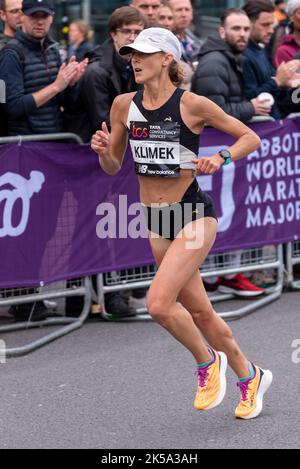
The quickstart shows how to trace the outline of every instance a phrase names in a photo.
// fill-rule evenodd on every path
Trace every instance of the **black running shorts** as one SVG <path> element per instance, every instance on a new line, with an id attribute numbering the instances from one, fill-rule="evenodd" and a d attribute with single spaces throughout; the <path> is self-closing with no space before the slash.
<path id="1" fill-rule="evenodd" d="M 212 200 L 209 195 L 201 190 L 196 179 L 195 178 L 182 197 L 181 201 L 170 205 L 157 206 L 143 206 L 148 228 L 150 231 L 170 240 L 174 240 L 183 227 L 192 221 L 205 217 L 211 217 L 217 219 Z"/>

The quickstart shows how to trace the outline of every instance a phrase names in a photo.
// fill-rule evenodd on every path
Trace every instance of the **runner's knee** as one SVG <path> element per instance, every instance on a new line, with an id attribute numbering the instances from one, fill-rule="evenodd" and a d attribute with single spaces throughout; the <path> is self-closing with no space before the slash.
<path id="1" fill-rule="evenodd" d="M 162 299 L 158 298 L 153 299 L 149 298 L 147 302 L 147 306 L 148 312 L 153 319 L 157 322 L 161 324 L 165 322 L 170 316 L 170 306 L 167 302 Z"/>

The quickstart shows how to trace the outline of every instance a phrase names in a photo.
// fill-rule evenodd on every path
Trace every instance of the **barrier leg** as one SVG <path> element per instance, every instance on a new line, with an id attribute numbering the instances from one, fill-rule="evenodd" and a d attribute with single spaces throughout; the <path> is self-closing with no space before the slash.
<path id="1" fill-rule="evenodd" d="M 286 260 L 287 280 L 288 286 L 293 290 L 299 291 L 300 289 L 300 280 L 295 281 L 294 276 L 294 266 L 300 264 L 300 242 L 295 242 L 293 243 L 291 242 L 286 245 Z"/>
<path id="2" fill-rule="evenodd" d="M 65 326 L 45 336 L 20 347 L 5 349 L 7 350 L 0 349 L 0 356 L 12 357 L 21 356 L 29 353 L 81 327 L 89 314 L 91 302 L 91 290 L 90 279 L 86 277 L 84 280 L 84 287 L 76 290 L 73 294 L 69 294 L 68 296 L 76 296 L 80 294 L 84 295 L 84 303 L 82 311 L 78 318 L 59 318 L 52 319 L 50 318 L 42 321 L 32 322 L 23 322 L 16 324 L 0 327 L 0 333 L 3 333 L 22 330 L 39 327 L 61 325 Z M 63 295 L 52 295 L 48 298 L 51 299 L 58 297 Z"/>

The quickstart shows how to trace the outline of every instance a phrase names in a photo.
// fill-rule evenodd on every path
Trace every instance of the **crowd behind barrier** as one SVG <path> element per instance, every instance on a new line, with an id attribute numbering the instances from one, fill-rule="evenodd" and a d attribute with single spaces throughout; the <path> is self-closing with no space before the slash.
<path id="1" fill-rule="evenodd" d="M 5 221 L 1 227 L 0 241 L 2 257 L 0 284 L 2 291 L 1 306 L 64 296 L 84 295 L 84 307 L 79 319 L 62 318 L 36 322 L 29 321 L 30 327 L 67 322 L 67 326 L 37 342 L 9 351 L 8 355 L 21 355 L 82 325 L 88 314 L 92 292 L 88 276 L 98 273 L 97 301 L 103 306 L 105 292 L 148 286 L 156 271 L 147 239 L 98 239 L 97 234 L 100 210 L 98 204 L 110 202 L 116 205 L 116 195 L 126 195 L 130 204 L 138 202 L 138 188 L 130 153 L 126 154 L 124 167 L 120 175 L 113 178 L 106 175 L 99 168 L 97 158 L 86 145 L 51 143 L 29 143 L 19 140 L 17 145 L 7 144 L 0 146 L 0 155 L 2 172 L 0 192 L 3 205 L 1 215 L 4 220 L 6 207 L 11 204 L 9 182 L 4 176 L 14 173 L 26 179 L 33 172 L 44 171 L 46 181 L 40 193 L 36 193 L 35 208 L 30 209 L 25 229 L 21 236 L 9 236 L 5 231 Z M 238 318 L 279 297 L 283 287 L 283 275 L 282 244 L 292 240 L 296 250 L 287 259 L 287 263 L 299 259 L 298 241 L 300 220 L 299 198 L 300 148 L 299 118 L 272 123 L 255 124 L 255 129 L 262 138 L 262 148 L 237 165 L 233 165 L 214 177 L 200 176 L 199 183 L 209 191 L 214 190 L 216 206 L 219 214 L 220 230 L 214 252 L 202 268 L 203 278 L 237 272 L 251 272 L 257 269 L 276 269 L 276 284 L 262 297 L 246 306 L 222 315 L 227 319 Z M 225 135 L 208 128 L 202 135 L 200 149 L 201 154 L 210 153 L 216 148 L 228 143 Z M 44 292 L 43 285 L 54 281 L 86 277 L 79 287 L 69 286 L 64 283 L 61 289 Z M 46 233 L 41 265 L 34 266 L 34 245 L 41 241 L 44 227 Z M 39 287 L 39 294 L 20 295 L 14 288 L 26 285 Z M 228 251 L 243 249 L 241 266 L 237 267 L 232 263 Z M 12 227 L 16 228 L 15 222 L 22 219 L 21 204 L 15 206 Z M 60 210 L 50 220 L 55 226 L 50 229 L 46 222 L 53 207 Z M 212 301 L 217 302 L 232 298 L 232 294 L 212 296 Z M 262 246 L 277 243 L 277 250 L 266 254 Z M 36 216 L 37 198 L 42 201 L 39 213 L 47 214 L 46 218 Z M 68 231 L 65 222 L 57 214 L 66 208 Z M 22 329 L 22 325 L 4 327 L 0 332 Z M 137 319 L 150 319 L 143 310 Z M 51 274 L 48 278 L 41 269 L 46 267 Z M 79 237 L 73 236 L 80 226 L 81 232 Z M 29 275 L 32 265 L 34 273 L 38 278 Z M 81 199 L 83 181 L 86 189 Z M 48 163 L 54 174 L 48 173 Z M 77 181 L 81 184 L 73 186 L 71 182 Z M 56 205 L 54 193 L 59 198 Z M 18 274 L 28 273 L 28 278 Z M 62 201 L 67 194 L 67 203 Z M 17 257 L 13 255 L 17 252 L 21 254 Z M 64 262 L 67 270 L 62 269 Z"/>
<path id="2" fill-rule="evenodd" d="M 55 119 L 58 133 L 45 135 L 25 135 L 0 139 L 0 156 L 5 174 L 0 175 L 0 202 L 3 208 L 3 224 L 0 228 L 0 241 L 4 279 L 0 272 L 0 306 L 35 302 L 40 300 L 83 295 L 83 307 L 78 320 L 63 318 L 33 322 L 31 311 L 27 325 L 52 324 L 56 321 L 67 326 L 37 342 L 7 352 L 12 355 L 25 353 L 81 325 L 87 316 L 91 297 L 105 308 L 104 293 L 148 286 L 155 273 L 152 255 L 145 239 L 133 239 L 131 244 L 123 240 L 99 239 L 99 231 L 106 231 L 99 218 L 104 203 L 116 204 L 116 193 L 129 195 L 126 204 L 138 201 L 138 191 L 129 153 L 120 177 L 113 180 L 100 174 L 96 159 L 83 145 L 80 149 L 77 144 L 90 141 L 90 136 L 95 130 L 88 121 L 83 108 L 70 107 L 69 111 L 71 126 L 66 125 L 68 115 L 65 111 L 65 129 L 71 133 L 61 134 L 62 121 Z M 202 269 L 203 278 L 240 272 L 248 273 L 260 268 L 276 271 L 276 284 L 250 305 L 222 315 L 227 318 L 240 317 L 279 297 L 283 286 L 282 245 L 288 243 L 285 252 L 289 284 L 296 288 L 300 285 L 293 277 L 293 269 L 299 262 L 300 188 L 299 167 L 299 119 L 275 121 L 272 115 L 278 119 L 300 108 L 289 92 L 298 85 L 291 78 L 297 67 L 289 63 L 279 71 L 274 68 L 276 48 L 267 42 L 267 33 L 258 39 L 260 17 L 253 17 L 253 9 L 248 1 L 245 9 L 252 23 L 251 35 L 244 30 L 244 55 L 248 56 L 248 64 L 241 76 L 242 63 L 237 45 L 237 37 L 227 40 L 234 24 L 224 17 L 222 25 L 227 33 L 204 43 L 191 32 L 192 10 L 190 2 L 186 1 L 186 19 L 182 22 L 178 1 L 162 2 L 173 20 L 161 25 L 175 32 L 181 43 L 183 56 L 182 64 L 186 75 L 182 87 L 189 90 L 195 71 L 202 73 L 200 60 L 203 55 L 211 67 L 223 65 L 214 73 L 217 80 L 202 80 L 202 84 L 213 85 L 209 93 L 195 87 L 194 91 L 209 97 L 219 104 L 234 106 L 237 111 L 242 102 L 250 112 L 246 116 L 228 112 L 241 120 L 249 121 L 249 116 L 257 114 L 251 121 L 262 138 L 262 148 L 238 166 L 230 165 L 214 177 L 200 176 L 198 181 L 202 188 L 213 194 L 219 218 L 219 233 L 213 252 Z M 114 95 L 128 91 L 133 78 L 133 70 L 116 52 L 124 44 L 134 40 L 138 32 L 123 28 L 130 11 L 120 9 L 109 26 L 109 40 L 89 56 L 92 63 L 86 75 L 84 63 L 68 85 L 73 85 L 82 77 L 79 85 L 60 89 L 59 99 L 70 95 L 65 110 L 78 99 L 94 66 L 97 77 L 102 66 L 108 81 L 92 91 L 87 81 L 88 96 L 92 95 L 89 112 L 95 104 L 97 127 L 100 109 L 109 126 L 109 111 Z M 21 67 L 14 66 L 13 81 L 21 70 L 26 84 L 24 95 L 38 91 L 37 83 L 27 83 L 26 74 L 37 59 L 28 42 L 24 31 L 18 30 L 14 47 L 29 47 L 27 52 L 7 50 L 2 70 L 10 71 L 9 62 L 14 54 Z M 69 57 L 74 52 L 80 62 L 82 52 L 94 49 L 89 42 L 89 27 L 79 21 L 71 24 Z M 231 140 L 222 136 L 211 129 L 207 129 L 200 141 L 201 155 L 209 155 L 231 144 Z M 43 124 L 45 117 L 53 123 L 54 109 L 48 116 L 38 107 L 41 117 L 36 119 L 36 113 L 22 116 L 23 122 L 15 134 L 22 133 L 28 117 L 39 133 L 41 128 L 56 128 Z M 0 48 L 6 44 L 21 24 L 20 13 L 13 18 L 0 14 L 5 26 Z M 300 5 L 290 1 L 288 7 L 294 30 L 289 29 L 290 21 L 276 27 L 275 37 L 300 30 L 295 13 Z M 156 16 L 138 0 L 133 0 L 131 4 L 147 17 L 148 26 L 156 26 L 160 19 L 158 5 Z M 276 104 L 270 105 L 270 95 L 259 104 L 258 94 L 262 91 L 271 92 Z M 40 140 L 73 142 L 77 145 L 34 144 Z M 243 12 L 235 10 L 241 28 L 248 26 Z M 20 122 L 9 117 L 10 136 L 14 134 Z M 92 274 L 97 274 L 98 289 L 95 293 L 88 278 Z M 61 285 L 45 292 L 43 284 L 59 281 Z M 88 127 L 88 138 L 84 133 L 76 134 L 83 120 Z M 58 75 L 60 59 L 51 46 L 52 60 L 56 62 Z M 240 264 L 238 268 L 231 253 L 239 249 Z M 211 299 L 217 303 L 233 295 L 216 295 Z M 224 65 L 230 70 L 228 84 L 221 69 Z M 62 117 L 62 109 L 57 100 L 54 111 Z M 271 253 L 263 246 L 271 244 L 278 246 Z M 8 108 L 15 114 L 15 107 L 8 96 Z M 11 81 L 7 89 L 14 95 L 15 87 Z M 83 193 L 80 183 L 83 179 L 88 189 Z M 146 23 L 130 18 L 143 29 Z M 265 11 L 272 15 L 272 5 L 270 1 Z M 15 252 L 21 253 L 12 265 L 11 260 Z M 258 48 L 256 42 L 264 43 L 266 49 Z M 140 319 L 148 318 L 141 309 Z M 117 88 L 110 94 L 111 82 Z M 6 330 L 16 330 L 16 326 L 7 326 Z M 221 93 L 220 81 L 227 91 Z M 270 124 L 258 124 L 267 118 Z M 31 20 L 29 15 L 26 19 L 27 27 Z M 100 198 L 98 193 L 100 186 L 103 190 Z M 33 287 L 26 291 L 24 284 Z M 110 62 L 106 63 L 109 49 Z M 127 219 L 121 222 L 127 227 Z M 45 76 L 43 63 L 41 73 Z"/>

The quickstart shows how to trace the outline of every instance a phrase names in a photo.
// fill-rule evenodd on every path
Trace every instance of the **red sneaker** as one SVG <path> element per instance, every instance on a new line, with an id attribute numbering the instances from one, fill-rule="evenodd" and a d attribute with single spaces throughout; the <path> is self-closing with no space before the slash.
<path id="1" fill-rule="evenodd" d="M 223 277 L 220 278 L 220 284 L 217 290 L 223 293 L 230 293 L 242 297 L 253 297 L 261 295 L 266 291 L 262 288 L 258 287 L 252 283 L 246 277 L 239 273 L 234 278 L 230 279 Z"/>
<path id="2" fill-rule="evenodd" d="M 204 280 L 203 278 L 203 282 L 206 292 L 215 292 L 220 284 L 219 277 L 218 280 L 216 282 L 210 283 Z"/>

